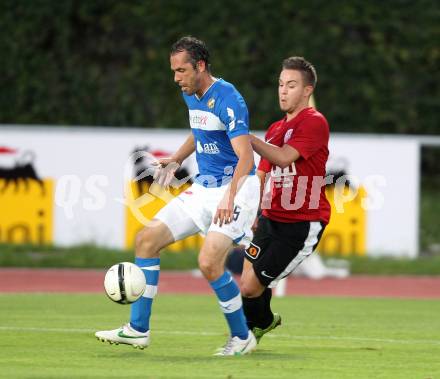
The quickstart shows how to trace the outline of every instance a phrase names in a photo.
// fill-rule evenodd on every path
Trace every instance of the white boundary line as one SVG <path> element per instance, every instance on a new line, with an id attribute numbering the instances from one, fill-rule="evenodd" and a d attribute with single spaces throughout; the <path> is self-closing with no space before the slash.
<path id="1" fill-rule="evenodd" d="M 407 345 L 417 344 L 440 345 L 440 340 L 430 340 L 416 339 L 412 340 L 396 339 L 371 338 L 367 337 L 354 337 L 346 336 L 348 337 L 332 336 L 306 336 L 283 334 L 269 334 L 264 337 L 267 338 L 276 338 L 298 340 L 311 340 L 315 341 L 320 340 L 345 341 L 360 342 L 372 342 L 396 344 L 409 344 Z M 49 332 L 56 333 L 93 333 L 97 330 L 89 329 L 67 328 L 50 328 L 28 327 L 0 326 L 0 331 L 35 332 L 41 332 L 45 333 Z M 204 336 L 221 336 L 225 333 L 204 332 L 176 331 L 154 330 L 154 334 L 175 335 Z"/>

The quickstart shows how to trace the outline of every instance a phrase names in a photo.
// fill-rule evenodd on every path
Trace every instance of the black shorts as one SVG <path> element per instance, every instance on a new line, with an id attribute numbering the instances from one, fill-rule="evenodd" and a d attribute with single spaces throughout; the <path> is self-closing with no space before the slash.
<path id="1" fill-rule="evenodd" d="M 255 273 L 262 285 L 269 287 L 275 287 L 279 280 L 288 275 L 306 258 L 314 251 L 319 242 L 325 228 L 325 224 L 321 222 L 308 221 L 292 223 L 284 223 L 271 220 L 263 216 L 260 216 L 257 229 L 250 245 L 245 251 L 245 256 L 253 265 Z"/>

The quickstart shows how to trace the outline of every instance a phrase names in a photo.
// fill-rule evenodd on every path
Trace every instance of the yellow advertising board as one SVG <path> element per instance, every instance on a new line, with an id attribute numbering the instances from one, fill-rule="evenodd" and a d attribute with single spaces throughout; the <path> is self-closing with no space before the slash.
<path id="1" fill-rule="evenodd" d="M 1 179 L 0 186 L 3 190 L 0 193 L 0 242 L 5 243 L 49 244 L 53 242 L 53 213 L 54 199 L 53 194 L 54 182 L 51 178 L 40 181 L 18 179 L 15 183 L 7 182 L 6 179 Z"/>
<path id="2" fill-rule="evenodd" d="M 331 206 L 331 219 L 325 230 L 321 240 L 317 248 L 318 252 L 325 256 L 340 255 L 346 256 L 355 255 L 362 256 L 366 254 L 366 211 L 362 206 L 362 199 L 366 198 L 367 194 L 364 188 L 353 189 L 349 187 L 330 186 L 326 190 L 326 194 Z M 342 201 L 348 198 L 353 198 L 349 201 L 344 202 Z"/>

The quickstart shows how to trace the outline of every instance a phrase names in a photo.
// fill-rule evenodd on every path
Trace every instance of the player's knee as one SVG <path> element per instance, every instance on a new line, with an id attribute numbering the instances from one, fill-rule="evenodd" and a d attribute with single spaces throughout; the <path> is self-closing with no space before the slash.
<path id="1" fill-rule="evenodd" d="M 136 238 L 135 244 L 136 248 L 136 255 L 147 258 L 152 257 L 157 255 L 159 250 L 158 245 L 157 247 L 159 241 L 158 237 L 153 228 L 144 228 L 139 232 L 137 233 Z"/>
<path id="2" fill-rule="evenodd" d="M 260 296 L 264 290 L 265 287 L 258 283 L 253 280 L 249 280 L 249 278 L 247 277 L 242 276 L 240 282 L 240 290 L 243 297 L 253 298 L 256 297 Z"/>
<path id="3" fill-rule="evenodd" d="M 204 276 L 207 280 L 212 281 L 216 280 L 223 273 L 223 269 L 220 267 L 219 263 L 207 257 L 200 253 L 199 257 L 198 262 L 200 270 Z"/>
<path id="4" fill-rule="evenodd" d="M 242 280 L 240 284 L 240 290 L 243 297 L 247 297 L 250 298 L 255 297 L 255 288 L 254 288 L 244 281 Z"/>

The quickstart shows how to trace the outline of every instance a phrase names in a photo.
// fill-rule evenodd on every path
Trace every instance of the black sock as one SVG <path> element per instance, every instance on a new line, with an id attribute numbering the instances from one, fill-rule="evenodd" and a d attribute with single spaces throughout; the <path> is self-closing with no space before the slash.
<path id="1" fill-rule="evenodd" d="M 256 327 L 264 329 L 268 327 L 272 323 L 273 319 L 273 314 L 270 307 L 270 302 L 272 295 L 272 289 L 266 288 L 262 294 L 258 297 L 252 298 L 242 297 L 243 303 L 243 308 L 247 321 L 249 329 Z"/>
<path id="2" fill-rule="evenodd" d="M 272 291 L 270 288 L 266 288 L 262 295 L 261 296 L 264 300 L 264 304 L 262 308 L 261 313 L 259 320 L 259 327 L 263 329 L 267 328 L 273 321 L 274 317 L 273 313 L 272 312 L 270 304 L 272 296 Z"/>
<path id="3" fill-rule="evenodd" d="M 248 328 L 251 329 L 259 325 L 259 316 L 264 308 L 265 301 L 262 295 L 258 297 L 254 298 L 242 297 L 243 307 L 244 313 L 246 317 Z"/>

